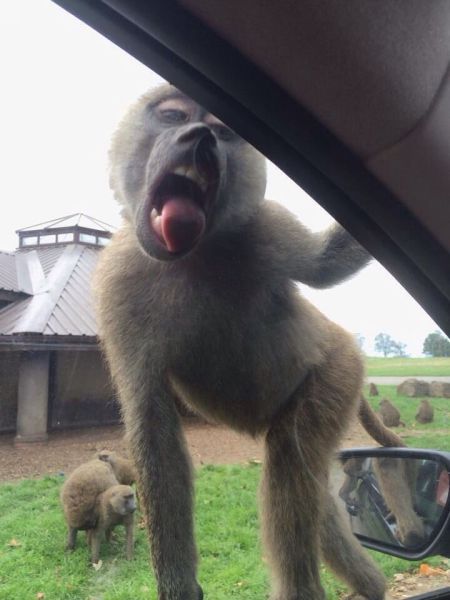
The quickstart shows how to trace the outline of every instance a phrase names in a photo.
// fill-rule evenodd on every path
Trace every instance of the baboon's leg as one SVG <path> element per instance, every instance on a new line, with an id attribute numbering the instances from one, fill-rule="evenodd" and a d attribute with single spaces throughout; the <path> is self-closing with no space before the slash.
<path id="1" fill-rule="evenodd" d="M 204 597 L 196 579 L 196 569 L 197 557 L 193 529 L 193 489 L 190 458 L 187 452 L 180 422 L 173 398 L 168 389 L 145 390 L 141 373 L 129 381 L 130 386 L 123 390 L 122 399 L 128 442 L 139 476 L 139 489 L 150 541 L 153 563 L 158 584 L 159 600 L 199 600 Z M 135 373 L 130 373 L 131 379 Z"/>
<path id="2" fill-rule="evenodd" d="M 89 550 L 91 546 L 92 531 L 91 529 L 87 530 L 86 531 L 86 540 Z"/>
<path id="3" fill-rule="evenodd" d="M 79 531 L 75 528 L 69 527 L 68 531 L 68 535 L 66 547 L 66 550 L 74 550 L 74 549 L 76 545 L 77 531 Z"/>
<path id="4" fill-rule="evenodd" d="M 91 533 L 90 539 L 91 543 L 91 562 L 98 563 L 99 559 L 100 552 L 101 538 L 101 530 L 97 529 L 93 529 Z"/>
<path id="5" fill-rule="evenodd" d="M 334 572 L 348 584 L 353 591 L 359 593 L 360 600 L 382 600 L 385 596 L 385 582 L 384 578 L 373 561 L 354 536 L 351 531 L 348 521 L 344 519 L 330 494 L 326 492 L 324 500 L 324 511 L 320 537 L 322 553 L 325 561 Z"/>
<path id="6" fill-rule="evenodd" d="M 113 529 L 114 528 L 110 527 L 106 529 L 105 534 L 106 541 L 109 543 L 111 542 Z"/>
<path id="7" fill-rule="evenodd" d="M 132 517 L 125 520 L 126 542 L 126 556 L 127 560 L 131 560 L 133 558 L 134 542 L 134 526 L 133 524 L 134 522 Z"/>
<path id="8" fill-rule="evenodd" d="M 266 437 L 266 454 L 261 488 L 262 500 L 263 534 L 274 579 L 272 596 L 272 600 L 321 600 L 325 598 L 319 575 L 319 524 L 321 513 L 321 492 L 326 479 L 323 462 L 319 460 L 320 454 L 302 443 L 301 435 L 296 434 L 295 413 L 281 417 L 271 428 Z"/>

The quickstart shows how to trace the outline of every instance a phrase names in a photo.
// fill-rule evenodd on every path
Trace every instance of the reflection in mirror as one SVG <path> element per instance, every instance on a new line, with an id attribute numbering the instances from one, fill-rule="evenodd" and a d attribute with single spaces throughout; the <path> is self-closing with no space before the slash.
<path id="1" fill-rule="evenodd" d="M 429 543 L 434 536 L 448 501 L 449 489 L 449 476 L 446 465 L 438 459 L 378 457 L 353 456 L 342 461 L 342 479 L 337 486 L 338 495 L 348 515 L 353 533 L 376 542 L 382 543 L 409 550 L 417 549 Z"/>

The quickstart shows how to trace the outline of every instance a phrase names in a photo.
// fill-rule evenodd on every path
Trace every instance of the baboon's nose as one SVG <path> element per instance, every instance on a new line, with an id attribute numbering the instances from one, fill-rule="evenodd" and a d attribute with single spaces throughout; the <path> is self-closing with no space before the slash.
<path id="1" fill-rule="evenodd" d="M 195 143 L 210 147 L 214 147 L 217 143 L 216 139 L 214 135 L 209 127 L 201 123 L 192 123 L 194 124 L 187 125 L 180 133 L 178 140 L 179 143 L 187 144 L 188 143 Z"/>

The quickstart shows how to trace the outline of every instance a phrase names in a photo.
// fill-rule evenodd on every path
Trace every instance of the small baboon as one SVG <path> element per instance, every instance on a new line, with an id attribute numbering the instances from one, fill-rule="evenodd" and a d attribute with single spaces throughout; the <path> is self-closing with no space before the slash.
<path id="1" fill-rule="evenodd" d="M 118 525 L 124 525 L 126 532 L 126 559 L 131 560 L 133 553 L 133 543 L 134 512 L 136 509 L 135 497 L 133 488 L 128 485 L 122 485 L 118 484 L 108 488 L 98 496 L 95 506 L 96 526 L 88 531 L 88 542 L 91 552 L 91 559 L 93 563 L 97 563 L 99 559 L 100 546 L 103 535 L 110 541 L 112 530 Z"/>
<path id="2" fill-rule="evenodd" d="M 369 396 L 373 397 L 374 396 L 378 396 L 379 394 L 379 392 L 377 386 L 372 381 L 369 386 Z"/>
<path id="3" fill-rule="evenodd" d="M 432 422 L 434 419 L 434 410 L 429 400 L 425 399 L 422 399 L 419 406 L 417 414 L 415 416 L 416 421 L 423 424 Z"/>
<path id="4" fill-rule="evenodd" d="M 110 153 L 112 190 L 123 207 L 124 225 L 101 254 L 95 282 L 100 335 L 119 397 L 146 518 L 160 600 L 199 600 L 204 596 L 197 580 L 197 554 L 194 539 L 192 473 L 176 403 L 179 399 L 205 418 L 265 439 L 265 459 L 261 491 L 264 540 L 273 576 L 273 600 L 323 600 L 324 594 L 319 575 L 320 545 L 326 562 L 362 597 L 373 600 L 384 598 L 385 580 L 339 516 L 327 486 L 330 461 L 353 414 L 359 409 L 361 421 L 378 440 L 395 446 L 399 439 L 382 425 L 361 395 L 363 380 L 363 359 L 352 336 L 326 318 L 299 293 L 295 281 L 324 289 L 347 279 L 368 263 L 370 256 L 338 224 L 321 233 L 312 233 L 278 203 L 264 200 L 266 181 L 264 158 L 223 123 L 172 86 L 165 85 L 142 96 L 125 117 L 115 135 Z"/>
<path id="5" fill-rule="evenodd" d="M 404 423 L 400 419 L 400 413 L 396 407 L 386 398 L 383 398 L 379 404 L 379 415 L 385 426 L 390 427 L 399 427 L 400 425 L 404 426 Z"/>
<path id="6" fill-rule="evenodd" d="M 110 464 L 117 479 L 120 484 L 131 486 L 136 481 L 137 477 L 136 471 L 131 460 L 122 457 L 115 452 L 104 450 L 97 455 L 99 459 Z"/>
<path id="7" fill-rule="evenodd" d="M 62 486 L 60 496 L 66 521 L 68 526 L 68 537 L 66 549 L 74 550 L 78 530 L 88 530 L 95 527 L 97 519 L 95 507 L 98 495 L 118 483 L 110 463 L 94 459 L 81 465 L 75 469 Z"/>

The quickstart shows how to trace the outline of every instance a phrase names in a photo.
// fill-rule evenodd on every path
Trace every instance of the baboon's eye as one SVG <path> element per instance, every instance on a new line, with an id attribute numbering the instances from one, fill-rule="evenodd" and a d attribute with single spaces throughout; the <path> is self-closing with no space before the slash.
<path id="1" fill-rule="evenodd" d="M 188 114 L 184 111 L 176 109 L 166 109 L 159 112 L 161 120 L 166 123 L 171 124 L 179 124 L 187 122 L 188 118 L 189 118 Z"/>

